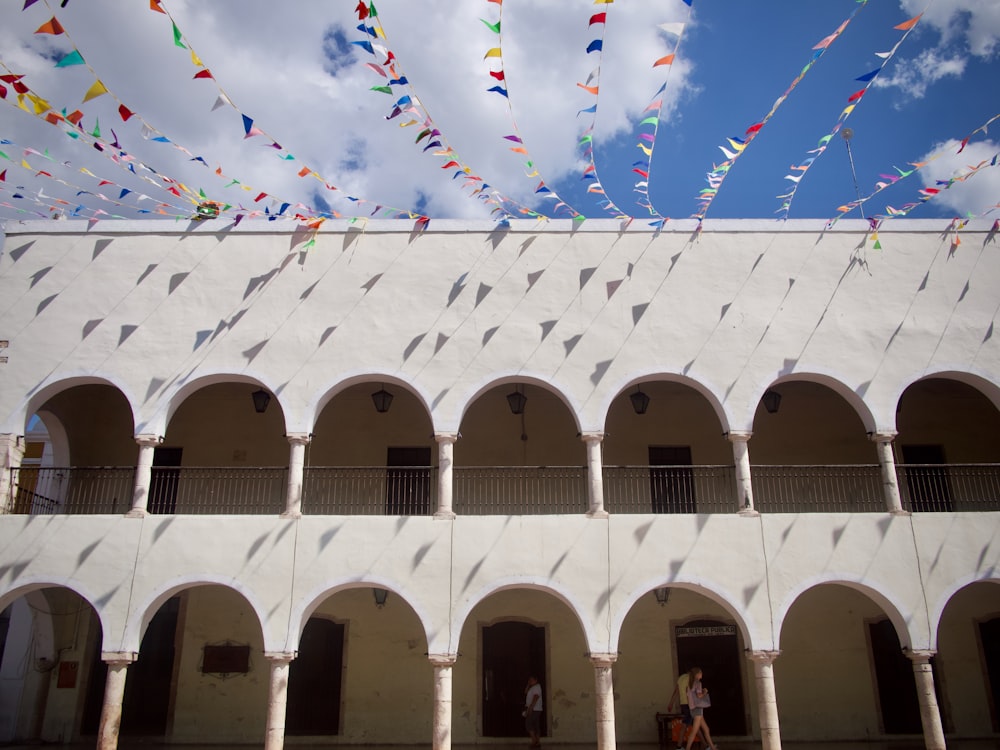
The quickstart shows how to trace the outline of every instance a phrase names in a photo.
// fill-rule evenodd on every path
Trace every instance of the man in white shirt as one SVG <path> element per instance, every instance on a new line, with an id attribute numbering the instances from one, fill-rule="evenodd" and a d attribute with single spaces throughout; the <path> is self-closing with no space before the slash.
<path id="1" fill-rule="evenodd" d="M 542 689 L 536 677 L 532 675 L 528 679 L 525 691 L 525 707 L 523 713 L 525 720 L 525 726 L 531 740 L 531 747 L 540 747 L 541 717 L 543 708 Z"/>

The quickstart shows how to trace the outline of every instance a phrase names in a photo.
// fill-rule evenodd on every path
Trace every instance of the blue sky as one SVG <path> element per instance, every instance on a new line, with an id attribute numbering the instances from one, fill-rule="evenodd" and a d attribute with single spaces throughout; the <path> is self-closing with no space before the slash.
<path id="1" fill-rule="evenodd" d="M 507 199 L 550 216 L 611 217 L 582 176 L 588 164 L 577 142 L 592 122 L 595 176 L 620 212 L 645 220 L 651 214 L 635 202 L 633 163 L 644 156 L 637 146 L 643 110 L 665 85 L 649 177 L 649 197 L 658 217 L 683 218 L 696 212 L 707 172 L 726 158 L 719 147 L 760 121 L 813 56 L 813 48 L 856 11 L 851 23 L 824 52 L 730 168 L 705 218 L 775 218 L 791 183 L 784 178 L 834 126 L 852 94 L 866 85 L 854 79 L 875 70 L 904 33 L 892 27 L 925 13 L 847 119 L 858 189 L 867 196 L 884 174 L 935 155 L 928 167 L 880 193 L 862 207 L 871 216 L 919 199 L 918 190 L 991 158 L 1000 150 L 1000 120 L 957 153 L 959 141 L 1000 112 L 1000 4 L 992 0 L 825 0 L 819 1 L 655 0 L 525 0 L 445 2 L 389 0 L 377 3 L 382 45 L 396 57 L 396 72 L 408 80 L 387 94 L 370 90 L 387 82 L 365 63 L 384 63 L 352 42 L 366 39 L 352 3 L 305 0 L 279 12 L 268 2 L 161 0 L 170 17 L 150 11 L 147 4 L 103 0 L 37 1 L 22 12 L 23 0 L 0 0 L 0 60 L 55 109 L 82 110 L 84 130 L 119 145 L 150 170 L 134 174 L 88 144 L 18 108 L 11 82 L 0 108 L 1 170 L 0 221 L 51 215 L 50 204 L 70 214 L 162 218 L 164 214 L 135 212 L 167 201 L 166 216 L 190 214 L 191 200 L 165 193 L 166 177 L 233 207 L 225 215 L 290 214 L 391 215 L 391 210 L 414 210 L 436 218 L 496 218 L 491 209 L 436 152 L 450 146 L 459 163 Z M 839 133 L 802 176 L 789 218 L 830 218 L 857 194 L 845 144 Z M 913 218 L 1000 214 L 1000 168 L 987 167 L 911 211 Z M 415 140 L 425 123 L 400 127 L 412 114 L 386 119 L 399 96 L 414 98 L 443 146 L 425 152 Z M 69 36 L 32 33 L 55 14 Z M 88 64 L 57 68 L 55 62 L 78 48 Z M 97 79 L 110 93 L 81 102 Z M 489 91 L 502 68 L 508 97 Z M 570 209 L 536 191 L 543 181 Z M 680 43 L 660 25 L 684 24 Z M 652 62 L 674 50 L 674 64 L 653 67 Z M 122 122 L 119 102 L 139 115 Z M 596 96 L 578 86 L 589 80 L 600 85 Z M 262 135 L 247 135 L 245 114 Z M 604 39 L 602 51 L 586 52 L 596 38 Z M 607 14 L 606 23 L 587 24 L 600 11 Z M 515 134 L 528 154 L 512 152 Z M 483 56 L 499 45 L 503 60 Z M 484 23 L 502 22 L 499 36 Z M 204 67 L 214 78 L 192 78 Z"/>

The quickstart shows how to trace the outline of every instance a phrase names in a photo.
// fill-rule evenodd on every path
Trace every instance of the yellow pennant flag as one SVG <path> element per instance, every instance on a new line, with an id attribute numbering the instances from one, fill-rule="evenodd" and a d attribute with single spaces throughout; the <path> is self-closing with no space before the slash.
<path id="1" fill-rule="evenodd" d="M 83 100 L 85 102 L 107 93 L 108 91 L 104 84 L 100 80 L 96 80 L 94 84 L 89 88 Z"/>

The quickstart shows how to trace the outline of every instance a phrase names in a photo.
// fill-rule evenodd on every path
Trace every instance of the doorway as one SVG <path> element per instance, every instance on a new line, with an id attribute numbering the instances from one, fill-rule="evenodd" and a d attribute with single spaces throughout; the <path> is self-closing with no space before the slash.
<path id="1" fill-rule="evenodd" d="M 703 685 L 709 689 L 713 706 L 706 711 L 706 719 L 714 736 L 743 736 L 747 734 L 747 727 L 741 666 L 743 662 L 736 625 L 713 620 L 697 620 L 674 628 L 679 674 L 698 666 L 703 672 Z"/>
<path id="2" fill-rule="evenodd" d="M 387 448 L 386 495 L 385 509 L 386 515 L 428 515 L 430 507 L 430 478 L 431 448 L 426 446 L 406 447 L 397 447 L 391 446 Z"/>
<path id="3" fill-rule="evenodd" d="M 696 507 L 691 450 L 690 446 L 649 446 L 648 452 L 650 471 L 650 485 L 652 508 L 652 513 L 696 513 Z"/>
<path id="4" fill-rule="evenodd" d="M 889 619 L 869 623 L 869 634 L 883 729 L 886 734 L 922 734 L 922 727 L 912 664 L 902 651 L 896 631 Z"/>
<path id="5" fill-rule="evenodd" d="M 954 510 L 943 446 L 932 444 L 928 445 L 902 445 L 902 453 L 910 502 L 910 510 L 914 512 L 946 512 Z"/>
<path id="6" fill-rule="evenodd" d="M 339 735 L 345 626 L 323 618 L 310 618 L 305 625 L 298 647 L 298 655 L 289 665 L 286 725 L 286 735 Z"/>
<path id="7" fill-rule="evenodd" d="M 541 720 L 541 736 L 547 736 L 548 698 L 546 664 L 545 628 L 524 622 L 510 621 L 482 627 L 482 720 L 484 737 L 524 737 L 526 733 L 522 713 L 528 677 L 534 675 L 541 685 L 543 693 L 543 710 Z"/>
<path id="8" fill-rule="evenodd" d="M 1000 616 L 983 622 L 979 623 L 980 642 L 984 661 L 987 680 L 987 694 L 991 710 L 991 717 L 994 731 L 1000 730 L 1000 718 L 997 714 L 1000 707 Z"/>
<path id="9" fill-rule="evenodd" d="M 179 447 L 155 447 L 154 451 L 149 493 L 147 505 L 147 512 L 154 514 L 171 514 L 175 513 L 183 449 Z"/>

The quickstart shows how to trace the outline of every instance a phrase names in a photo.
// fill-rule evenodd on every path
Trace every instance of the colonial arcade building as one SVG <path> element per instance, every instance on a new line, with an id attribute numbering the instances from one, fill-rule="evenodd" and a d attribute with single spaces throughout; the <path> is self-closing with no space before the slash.
<path id="1" fill-rule="evenodd" d="M 187 743 L 431 745 L 521 743 L 524 682 L 534 673 L 544 689 L 544 743 L 654 743 L 678 672 L 700 665 L 714 702 L 706 714 L 714 734 L 779 748 L 782 740 L 867 740 L 909 736 L 939 749 L 951 738 L 998 737 L 1000 686 L 1000 334 L 1000 248 L 989 223 L 972 222 L 957 234 L 944 221 L 895 220 L 882 227 L 876 250 L 863 222 L 675 222 L 663 229 L 595 220 L 567 223 L 326 223 L 315 235 L 268 224 L 37 221 L 7 224 L 0 264 L 0 741 L 92 742 L 109 749 L 131 739 Z"/>

